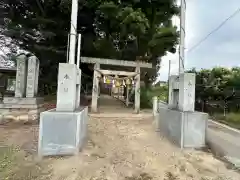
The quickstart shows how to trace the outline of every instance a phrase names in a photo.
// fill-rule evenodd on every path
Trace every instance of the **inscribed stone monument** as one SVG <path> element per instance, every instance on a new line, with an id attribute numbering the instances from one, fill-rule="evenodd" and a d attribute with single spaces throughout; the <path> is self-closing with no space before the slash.
<path id="1" fill-rule="evenodd" d="M 26 93 L 26 84 L 27 68 L 27 57 L 23 54 L 22 54 L 17 57 L 17 67 L 16 80 L 15 97 L 20 98 L 21 98 L 25 97 Z"/>
<path id="2" fill-rule="evenodd" d="M 28 63 L 28 67 L 27 82 L 26 97 L 31 98 L 35 97 L 37 94 L 38 86 L 39 66 L 39 61 L 36 56 L 31 56 L 30 58 L 29 56 Z"/>

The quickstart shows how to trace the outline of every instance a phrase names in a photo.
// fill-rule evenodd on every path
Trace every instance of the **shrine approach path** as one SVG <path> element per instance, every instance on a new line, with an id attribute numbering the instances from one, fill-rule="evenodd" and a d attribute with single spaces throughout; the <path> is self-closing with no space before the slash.
<path id="1" fill-rule="evenodd" d="M 240 180 L 240 174 L 226 167 L 224 163 L 216 159 L 209 153 L 201 151 L 196 151 L 190 150 L 182 151 L 160 135 L 155 129 L 155 125 L 150 112 L 146 111 L 142 112 L 138 115 L 134 115 L 130 110 L 124 113 L 121 109 L 119 114 L 117 111 L 97 114 L 90 114 L 88 129 L 87 139 L 84 147 L 78 156 L 53 158 L 46 158 L 39 164 L 42 164 L 36 175 L 31 177 L 31 179 L 42 180 L 48 179 L 55 180 L 156 180 L 236 180 Z M 21 151 L 26 151 L 27 147 L 24 148 L 18 143 L 27 144 L 19 141 L 24 135 L 26 141 L 31 144 L 36 141 L 37 137 L 26 140 L 33 134 L 37 135 L 38 126 L 27 128 L 32 130 L 27 133 L 22 130 L 19 132 L 14 128 L 7 132 L 9 136 L 5 143 L 19 145 Z M 20 174 L 26 171 L 22 170 L 17 177 L 25 176 Z M 1 133 L 6 130 L 1 127 L 0 131 Z M 32 156 L 36 156 L 36 151 L 34 151 Z M 31 146 L 34 150 L 34 146 Z"/>

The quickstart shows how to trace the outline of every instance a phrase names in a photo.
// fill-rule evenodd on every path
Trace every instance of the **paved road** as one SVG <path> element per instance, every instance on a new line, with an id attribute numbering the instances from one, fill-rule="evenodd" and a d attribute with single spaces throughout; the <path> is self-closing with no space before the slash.
<path id="1" fill-rule="evenodd" d="M 219 154 L 219 155 L 232 157 L 235 158 L 240 159 L 240 132 L 239 130 L 235 130 L 226 126 L 209 120 L 208 124 L 207 135 L 207 141 L 211 148 Z"/>

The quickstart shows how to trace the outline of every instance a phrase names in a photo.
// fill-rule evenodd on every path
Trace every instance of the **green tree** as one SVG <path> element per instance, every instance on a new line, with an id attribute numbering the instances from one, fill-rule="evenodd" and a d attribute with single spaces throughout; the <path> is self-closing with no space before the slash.
<path id="1" fill-rule="evenodd" d="M 85 56 L 124 59 L 133 61 L 138 60 L 151 62 L 155 65 L 159 63 L 159 57 L 163 56 L 167 51 L 174 52 L 178 37 L 178 32 L 171 22 L 172 15 L 178 14 L 178 9 L 175 4 L 175 0 L 163 0 L 165 1 L 155 0 L 148 1 L 142 0 L 130 0 L 120 1 L 114 0 L 110 1 L 104 0 L 79 0 L 78 23 L 78 32 L 82 34 L 82 48 L 81 55 Z M 41 65 L 41 72 L 45 79 L 49 79 L 49 81 L 56 81 L 57 68 L 58 62 L 66 62 L 68 35 L 70 26 L 71 0 L 10 0 L 3 0 L 0 5 L 1 16 L 0 14 L 1 33 L 11 38 L 13 43 L 25 50 L 32 52 L 40 59 Z M 157 74 L 155 70 L 148 75 L 148 79 Z M 41 75 L 40 80 L 44 81 Z"/>

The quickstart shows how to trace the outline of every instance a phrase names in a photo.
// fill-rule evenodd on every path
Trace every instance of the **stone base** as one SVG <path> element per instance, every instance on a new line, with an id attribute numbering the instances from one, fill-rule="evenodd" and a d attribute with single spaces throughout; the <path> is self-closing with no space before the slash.
<path id="1" fill-rule="evenodd" d="M 182 148 L 201 148 L 206 146 L 206 134 L 208 118 L 208 114 L 199 112 L 184 112 L 170 109 L 166 108 L 159 108 L 158 124 L 159 126 L 160 133 L 167 137 L 167 138 L 171 140 Z"/>
<path id="2" fill-rule="evenodd" d="M 3 103 L 0 104 L 0 112 L 1 116 L 0 119 L 0 123 L 5 123 L 11 121 L 20 121 L 24 122 L 35 121 L 39 120 L 40 114 L 41 112 L 45 111 L 45 107 L 43 105 L 43 98 L 22 98 L 8 97 L 4 97 Z"/>
<path id="3" fill-rule="evenodd" d="M 74 155 L 78 154 L 80 150 L 83 145 L 84 140 L 86 136 L 87 129 L 88 113 L 88 107 L 82 107 L 74 112 L 58 112 L 54 109 L 47 111 L 41 113 L 40 118 L 39 136 L 38 153 L 39 157 L 45 156 L 62 155 Z"/>
<path id="4" fill-rule="evenodd" d="M 4 97 L 3 102 L 3 104 L 7 104 L 22 105 L 31 105 L 40 104 L 44 102 L 44 98 L 39 97 L 31 98 L 25 98 L 9 97 Z"/>

